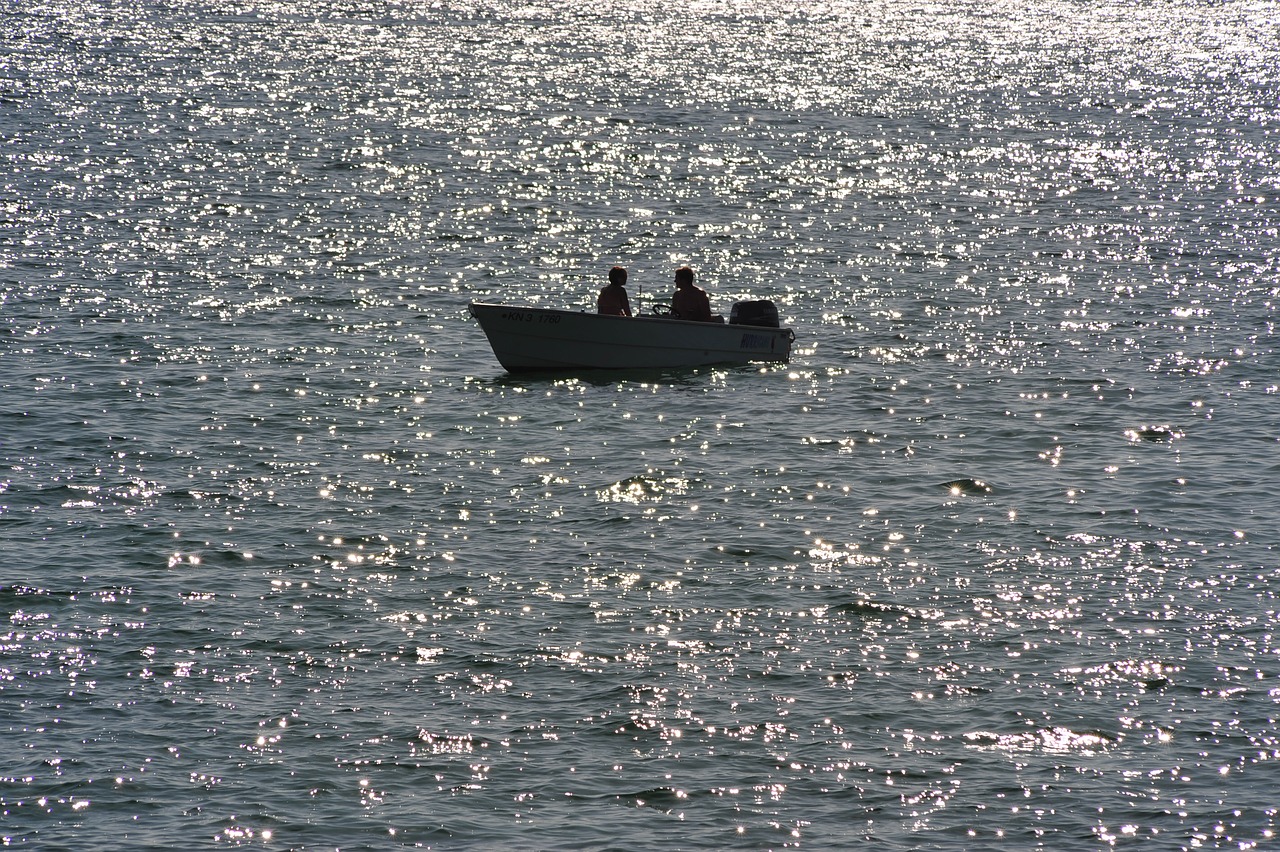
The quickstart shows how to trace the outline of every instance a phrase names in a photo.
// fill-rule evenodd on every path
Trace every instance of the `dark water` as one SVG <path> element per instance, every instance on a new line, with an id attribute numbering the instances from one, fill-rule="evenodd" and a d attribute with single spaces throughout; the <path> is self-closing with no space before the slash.
<path id="1" fill-rule="evenodd" d="M 38 849 L 246 846 L 273 849 L 812 849 L 1145 848 L 1275 849 L 1280 781 L 1280 645 L 1276 640 L 1280 458 L 1275 304 L 1280 293 L 1280 3 L 825 3 L 152 3 L 56 1 L 0 9 L 0 598 L 0 834 L 7 845 Z M 665 296 L 674 266 L 691 263 L 721 311 L 744 296 L 773 298 L 799 339 L 788 367 L 524 379 L 503 374 L 464 307 L 471 298 L 586 308 L 614 262 L 630 267 L 632 299 Z"/>

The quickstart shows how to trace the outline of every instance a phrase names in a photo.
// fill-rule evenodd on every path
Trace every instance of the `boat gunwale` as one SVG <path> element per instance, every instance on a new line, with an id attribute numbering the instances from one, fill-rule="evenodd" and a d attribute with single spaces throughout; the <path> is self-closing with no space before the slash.
<path id="1" fill-rule="evenodd" d="M 574 310 L 566 308 L 555 308 L 488 302 L 473 301 L 468 303 L 469 314 L 478 321 L 476 308 L 487 309 L 503 309 L 594 318 L 609 321 L 632 320 L 642 320 L 649 322 L 667 323 L 692 326 L 700 328 L 728 328 L 761 330 L 767 332 L 788 332 L 793 343 L 795 339 L 794 331 L 789 326 L 765 326 L 741 323 L 733 323 L 723 318 L 718 322 L 713 321 L 709 322 L 683 319 L 676 317 L 666 317 L 650 314 L 639 314 L 628 316 L 595 313 L 588 310 Z"/>

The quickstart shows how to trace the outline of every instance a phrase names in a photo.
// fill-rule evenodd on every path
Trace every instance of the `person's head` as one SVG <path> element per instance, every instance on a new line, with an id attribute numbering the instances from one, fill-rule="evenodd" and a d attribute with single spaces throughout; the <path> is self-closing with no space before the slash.
<path id="1" fill-rule="evenodd" d="M 691 286 L 694 280 L 694 274 L 692 269 L 687 266 L 682 266 L 675 271 L 675 282 L 677 286 L 681 288 Z"/>
<path id="2" fill-rule="evenodd" d="M 627 278 L 627 270 L 620 266 L 613 266 L 609 272 L 609 283 L 620 286 L 625 285 Z"/>

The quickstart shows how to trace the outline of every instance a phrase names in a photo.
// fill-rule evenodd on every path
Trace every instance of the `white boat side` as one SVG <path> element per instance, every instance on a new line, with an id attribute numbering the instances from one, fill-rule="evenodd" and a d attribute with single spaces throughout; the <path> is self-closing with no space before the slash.
<path id="1" fill-rule="evenodd" d="M 565 310 L 474 302 L 468 308 L 483 330 L 500 364 L 510 372 L 542 370 L 672 368 L 788 361 L 794 336 L 790 329 L 734 324 L 696 322 L 648 316 L 631 318 Z"/>

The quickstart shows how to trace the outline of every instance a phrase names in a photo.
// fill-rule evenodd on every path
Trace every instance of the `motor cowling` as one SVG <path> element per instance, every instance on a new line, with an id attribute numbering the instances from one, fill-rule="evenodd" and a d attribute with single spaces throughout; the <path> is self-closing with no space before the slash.
<path id="1" fill-rule="evenodd" d="M 736 301 L 732 306 L 729 320 L 731 324 L 745 325 L 776 328 L 780 327 L 778 310 L 775 304 L 770 300 Z"/>

